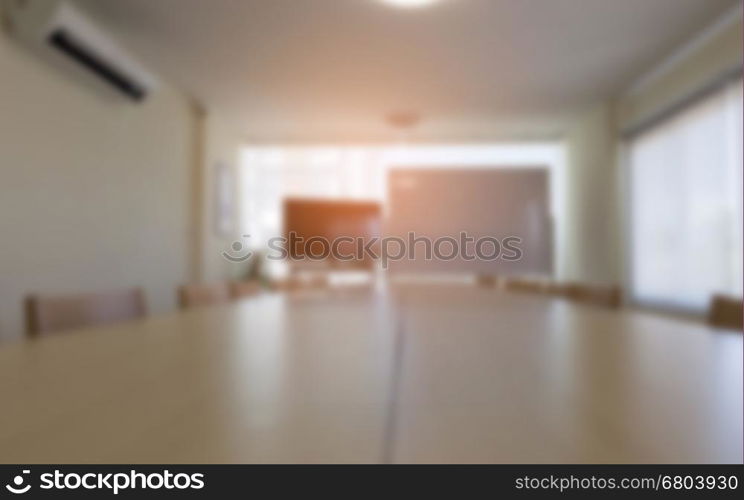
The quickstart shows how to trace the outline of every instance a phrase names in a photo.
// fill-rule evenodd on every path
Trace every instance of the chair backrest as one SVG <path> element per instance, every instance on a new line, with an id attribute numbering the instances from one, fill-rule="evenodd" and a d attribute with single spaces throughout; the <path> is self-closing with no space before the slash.
<path id="1" fill-rule="evenodd" d="M 494 275 L 479 274 L 476 278 L 476 282 L 478 286 L 486 288 L 493 288 L 497 286 L 498 282 L 498 277 Z"/>
<path id="2" fill-rule="evenodd" d="M 552 295 L 560 296 L 581 303 L 611 308 L 619 308 L 622 304 L 622 291 L 619 287 L 612 285 L 593 285 L 578 283 L 551 283 L 546 286 L 546 292 Z"/>
<path id="3" fill-rule="evenodd" d="M 255 280 L 249 281 L 238 281 L 230 283 L 230 292 L 233 299 L 253 297 L 261 293 L 262 289 L 261 283 Z"/>
<path id="4" fill-rule="evenodd" d="M 716 295 L 712 297 L 709 308 L 708 322 L 712 327 L 738 330 L 741 332 L 744 328 L 744 307 L 742 299 L 720 295 Z"/>
<path id="5" fill-rule="evenodd" d="M 291 275 L 287 278 L 273 283 L 272 288 L 277 291 L 290 292 L 305 290 L 314 290 L 327 289 L 330 285 L 328 277 L 324 275 Z"/>
<path id="6" fill-rule="evenodd" d="M 622 304 L 622 291 L 620 287 L 616 286 L 588 285 L 579 284 L 572 287 L 568 295 L 571 299 L 581 303 L 610 308 L 615 309 L 620 308 Z"/>
<path id="7" fill-rule="evenodd" d="M 570 283 L 550 282 L 545 287 L 545 292 L 550 295 L 553 295 L 568 298 L 572 298 L 578 294 L 578 288 L 580 285 L 574 283 Z"/>
<path id="8" fill-rule="evenodd" d="M 29 295 L 25 301 L 25 309 L 27 333 L 32 336 L 45 334 L 58 331 L 123 321 L 144 317 L 147 313 L 146 303 L 143 290 L 138 288 L 122 290 L 84 294 L 51 296 L 39 295 Z"/>
<path id="9" fill-rule="evenodd" d="M 533 278 L 523 277 L 521 278 L 506 278 L 503 283 L 504 289 L 516 292 L 539 293 L 544 293 L 547 285 L 545 281 L 538 278 Z"/>
<path id="10" fill-rule="evenodd" d="M 200 284 L 190 284 L 180 286 L 177 293 L 179 306 L 183 309 L 228 303 L 231 299 L 231 293 L 230 284 L 226 283 Z"/>

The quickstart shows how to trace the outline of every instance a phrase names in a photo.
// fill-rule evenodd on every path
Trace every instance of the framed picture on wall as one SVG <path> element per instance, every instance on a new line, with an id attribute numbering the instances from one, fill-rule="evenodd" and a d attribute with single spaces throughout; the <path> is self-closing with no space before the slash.
<path id="1" fill-rule="evenodd" d="M 217 162 L 214 172 L 214 221 L 215 233 L 219 236 L 226 236 L 233 232 L 234 225 L 234 186 L 233 171 L 227 163 L 223 162 Z"/>

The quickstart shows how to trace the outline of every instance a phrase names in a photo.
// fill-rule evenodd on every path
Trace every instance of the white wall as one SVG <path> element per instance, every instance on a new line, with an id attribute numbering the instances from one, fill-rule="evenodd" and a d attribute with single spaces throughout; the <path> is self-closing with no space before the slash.
<path id="1" fill-rule="evenodd" d="M 620 231 L 618 201 L 618 176 L 616 158 L 616 137 L 612 105 L 603 102 L 580 113 L 566 138 L 567 154 L 564 258 L 563 279 L 597 283 L 618 283 L 621 278 Z"/>
<path id="2" fill-rule="evenodd" d="M 230 245 L 235 241 L 243 241 L 240 229 L 242 225 L 239 219 L 240 209 L 238 198 L 241 194 L 238 188 L 238 170 L 240 162 L 240 153 L 243 142 L 242 137 L 234 131 L 237 129 L 213 113 L 205 117 L 203 135 L 203 168 L 200 179 L 201 188 L 201 210 L 200 231 L 202 238 L 200 253 L 200 262 L 199 281 L 212 282 L 228 279 L 240 278 L 246 270 L 246 265 L 231 263 L 222 257 L 223 252 L 230 249 Z M 233 182 L 233 227 L 225 234 L 216 229 L 216 193 L 215 184 L 217 164 L 225 164 L 230 171 Z"/>
<path id="3" fill-rule="evenodd" d="M 174 308 L 174 286 L 192 278 L 194 263 L 193 205 L 195 168 L 194 145 L 199 131 L 196 110 L 187 97 L 166 85 L 142 105 L 96 94 L 34 57 L 0 31 L 0 271 L 0 339 L 15 338 L 23 332 L 21 297 L 30 292 L 71 292 L 143 285 L 152 311 L 158 313 Z"/>

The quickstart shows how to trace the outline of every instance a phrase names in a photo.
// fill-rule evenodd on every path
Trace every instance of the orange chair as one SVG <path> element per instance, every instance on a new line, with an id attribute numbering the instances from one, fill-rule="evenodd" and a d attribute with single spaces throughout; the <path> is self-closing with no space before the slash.
<path id="1" fill-rule="evenodd" d="M 144 317 L 147 313 L 146 303 L 143 289 L 132 289 L 85 294 L 53 296 L 31 295 L 25 299 L 25 309 L 27 334 L 31 336 L 42 335 L 54 332 L 89 326 L 119 322 Z"/>

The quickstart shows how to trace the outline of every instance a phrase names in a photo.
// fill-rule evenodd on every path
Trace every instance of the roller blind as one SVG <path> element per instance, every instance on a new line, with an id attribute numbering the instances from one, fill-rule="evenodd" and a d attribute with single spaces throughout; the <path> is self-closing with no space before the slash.
<path id="1" fill-rule="evenodd" d="M 742 294 L 742 82 L 739 80 L 697 102 L 631 140 L 629 151 L 630 174 L 631 288 L 635 301 L 703 311 L 713 293 Z"/>

